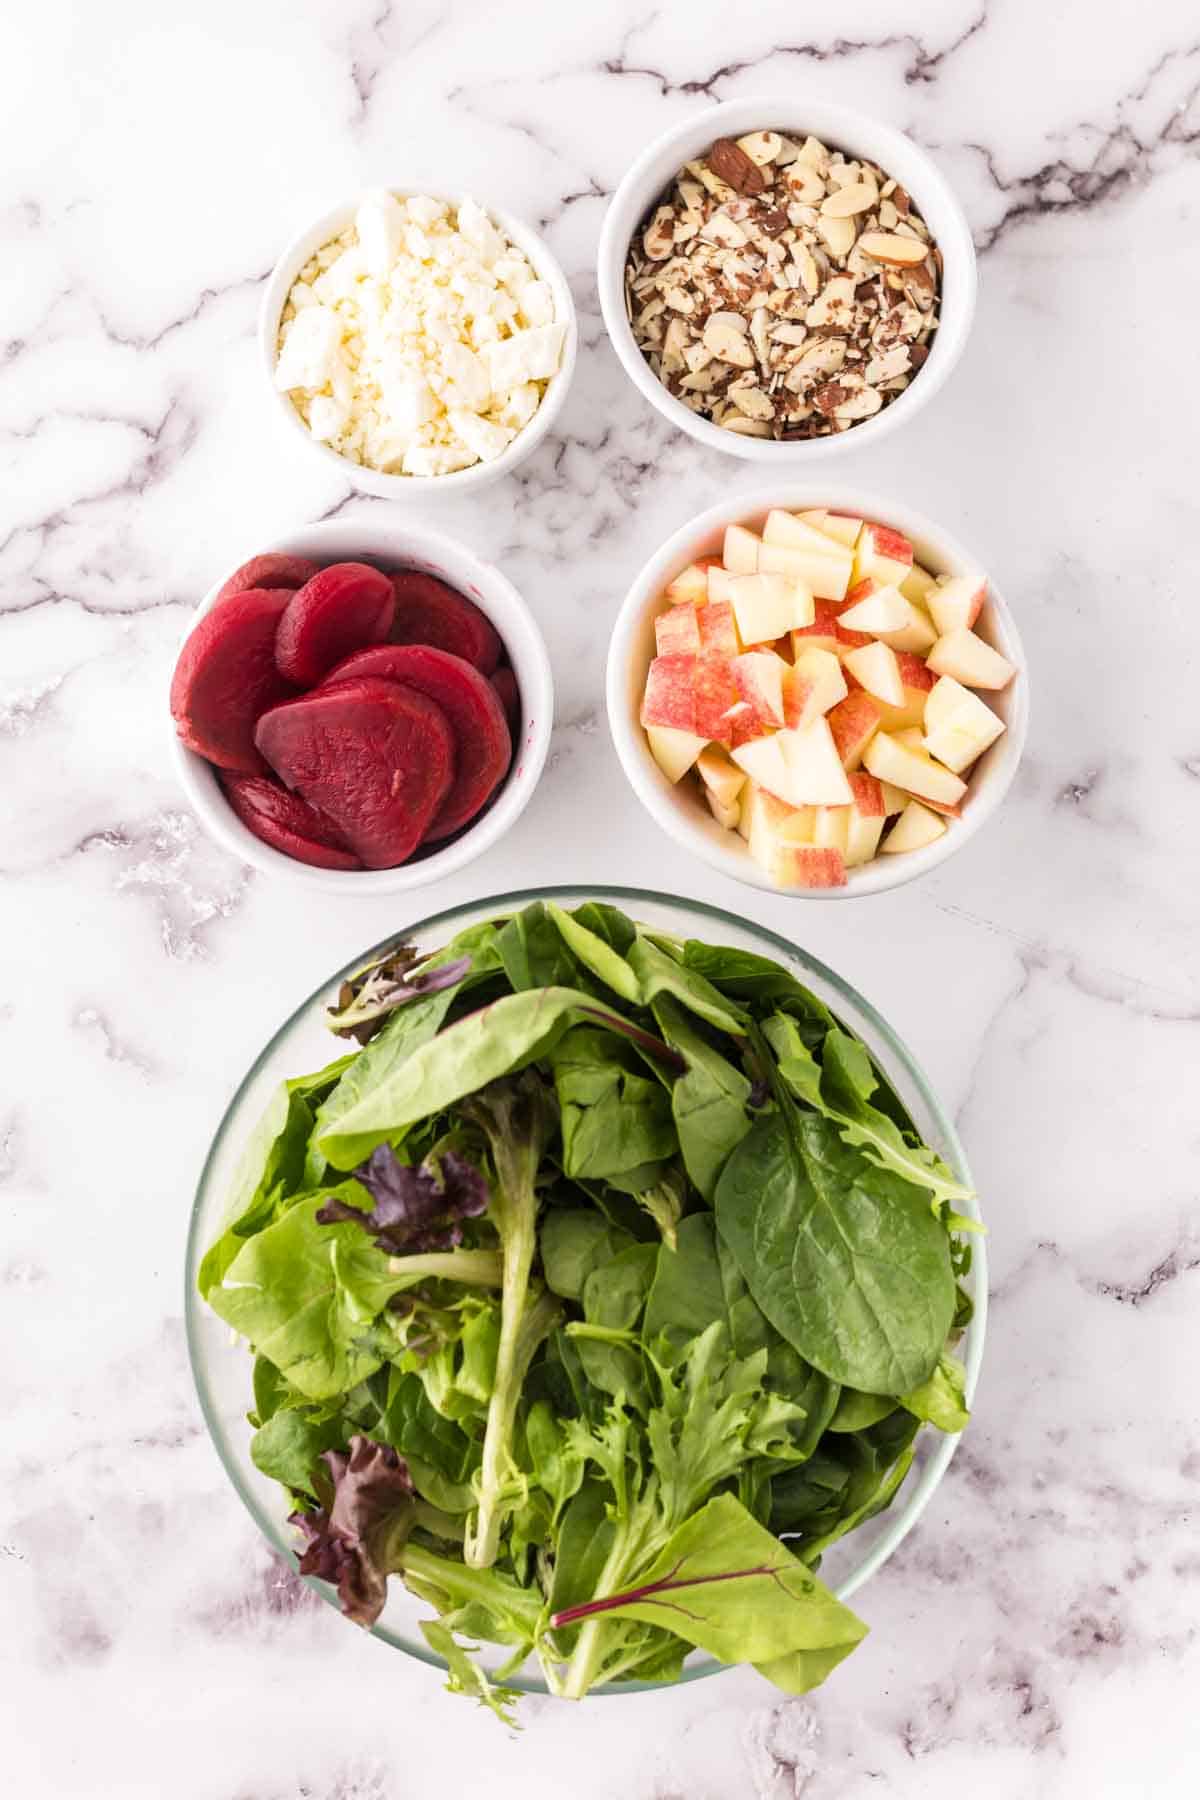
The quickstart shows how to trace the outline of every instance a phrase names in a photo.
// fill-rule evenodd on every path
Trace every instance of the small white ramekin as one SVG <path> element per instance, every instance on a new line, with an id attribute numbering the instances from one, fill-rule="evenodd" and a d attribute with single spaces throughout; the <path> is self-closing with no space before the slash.
<path id="1" fill-rule="evenodd" d="M 630 379 L 666 419 L 709 448 L 795 474 L 822 459 L 871 445 L 909 420 L 936 395 L 962 353 L 973 319 L 977 282 L 974 246 L 964 213 L 948 181 L 931 158 L 905 135 L 870 116 L 807 94 L 800 81 L 789 94 L 725 102 L 693 116 L 662 135 L 640 154 L 620 183 L 606 212 L 599 243 L 597 269 L 600 303 L 609 338 Z M 715 140 L 773 127 L 795 136 L 812 135 L 847 154 L 871 160 L 906 188 L 942 253 L 944 263 L 939 325 L 930 342 L 930 355 L 910 386 L 876 415 L 828 437 L 786 442 L 740 436 L 700 417 L 671 394 L 653 372 L 636 344 L 625 306 L 624 271 L 630 239 L 682 167 L 709 148 Z"/>
<path id="2" fill-rule="evenodd" d="M 294 238 L 279 258 L 269 278 L 259 311 L 258 336 L 264 371 L 273 406 L 285 425 L 331 468 L 338 471 L 359 490 L 383 498 L 450 496 L 486 485 L 510 473 L 530 456 L 547 434 L 565 402 L 577 359 L 578 331 L 574 303 L 567 280 L 543 238 L 515 216 L 480 201 L 496 227 L 523 253 L 539 277 L 552 288 L 556 319 L 566 325 L 560 367 L 550 379 L 536 414 L 498 458 L 444 475 L 420 477 L 386 473 L 358 465 L 311 435 L 288 395 L 275 386 L 280 318 L 293 284 L 310 257 L 353 224 L 358 202 L 352 200 L 332 209 Z M 456 209 L 467 196 L 460 194 L 433 194 Z M 429 190 L 395 187 L 390 190 L 401 198 Z"/>
<path id="3" fill-rule="evenodd" d="M 776 894 L 807 900 L 851 899 L 895 889 L 934 870 L 967 844 L 997 811 L 1016 774 L 1028 728 L 1029 680 L 1023 649 L 1011 611 L 989 578 L 988 599 L 974 630 L 1016 665 L 1017 674 L 1006 690 L 986 698 L 1006 723 L 1006 731 L 971 768 L 961 818 L 949 820 L 946 833 L 926 849 L 884 856 L 848 871 L 845 887 L 826 889 L 779 887 L 751 856 L 741 836 L 718 825 L 690 777 L 673 785 L 655 762 L 639 717 L 646 673 L 655 652 L 654 618 L 663 610 L 663 589 L 678 572 L 697 557 L 719 553 L 726 526 L 737 522 L 758 529 L 770 508 L 798 511 L 824 507 L 890 526 L 912 540 L 915 559 L 938 575 L 986 573 L 980 562 L 931 521 L 901 503 L 842 486 L 811 482 L 777 487 L 721 503 L 686 524 L 644 565 L 627 593 L 614 626 L 607 664 L 606 695 L 610 730 L 624 771 L 641 803 L 670 838 L 731 879 Z"/>
<path id="4" fill-rule="evenodd" d="M 256 544 L 246 555 L 281 551 L 323 564 L 362 559 L 389 571 L 407 566 L 441 578 L 479 606 L 499 633 L 515 674 L 521 697 L 520 735 L 514 743 L 512 763 L 499 792 L 479 818 L 443 848 L 392 869 L 351 871 L 331 870 L 308 865 L 272 848 L 248 830 L 228 804 L 213 766 L 171 736 L 173 760 L 187 800 L 208 832 L 230 853 L 264 873 L 308 888 L 353 897 L 408 892 L 453 874 L 485 852 L 507 832 L 528 805 L 546 762 L 553 720 L 553 688 L 550 664 L 543 637 L 524 600 L 503 574 L 447 535 L 403 522 L 320 522 L 302 526 L 266 544 Z M 211 608 L 231 569 L 225 570 L 197 607 L 184 638 Z"/>

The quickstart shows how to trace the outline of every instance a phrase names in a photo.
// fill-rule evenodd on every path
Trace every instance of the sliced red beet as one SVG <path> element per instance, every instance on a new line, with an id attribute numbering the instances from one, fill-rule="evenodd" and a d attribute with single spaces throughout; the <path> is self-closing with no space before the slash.
<path id="1" fill-rule="evenodd" d="M 501 639 L 484 613 L 465 597 L 435 577 L 411 569 L 394 572 L 391 578 L 395 590 L 396 613 L 390 636 L 393 643 L 429 645 L 460 657 L 488 675 L 495 669 L 503 650 Z"/>
<path id="2" fill-rule="evenodd" d="M 236 570 L 226 581 L 217 594 L 215 604 L 235 594 L 255 589 L 270 589 L 283 588 L 294 590 L 301 588 L 319 572 L 319 565 L 307 559 L 282 553 L 266 553 L 251 559 Z"/>
<path id="3" fill-rule="evenodd" d="M 281 673 L 299 687 L 312 687 L 325 673 L 352 651 L 387 639 L 396 605 L 391 580 L 376 569 L 363 563 L 343 562 L 319 571 L 296 592 L 281 622 L 276 644 L 276 659 Z"/>
<path id="4" fill-rule="evenodd" d="M 454 738 L 442 709 L 423 694 L 391 680 L 361 679 L 327 687 L 273 709 L 260 719 L 256 736 L 258 748 L 286 784 L 328 817 L 367 868 L 387 868 L 403 863 L 420 843 L 450 789 L 454 773 Z"/>
<path id="5" fill-rule="evenodd" d="M 511 667 L 505 665 L 495 670 L 490 679 L 504 709 L 511 733 L 515 739 L 520 724 L 521 708 L 520 693 L 515 674 Z"/>
<path id="6" fill-rule="evenodd" d="M 229 597 L 204 615 L 187 639 L 176 663 L 169 700 L 178 735 L 187 747 L 222 768 L 257 774 L 263 766 L 255 747 L 254 734 L 257 717 L 295 692 L 277 669 L 274 652 L 278 625 L 293 596 L 286 589 L 254 589 Z"/>
<path id="7" fill-rule="evenodd" d="M 343 682 L 366 677 L 400 682 L 432 699 L 442 710 L 453 732 L 455 747 L 455 780 L 425 834 L 430 841 L 445 838 L 476 816 L 508 769 L 512 752 L 511 738 L 500 699 L 491 682 L 467 661 L 428 645 L 385 645 L 358 652 L 334 669 L 323 684 L 323 691 Z"/>
<path id="8" fill-rule="evenodd" d="M 232 810 L 252 833 L 270 846 L 295 859 L 314 866 L 343 870 L 361 869 L 360 860 L 346 846 L 332 820 L 272 779 L 232 773 L 224 775 L 222 785 Z"/>

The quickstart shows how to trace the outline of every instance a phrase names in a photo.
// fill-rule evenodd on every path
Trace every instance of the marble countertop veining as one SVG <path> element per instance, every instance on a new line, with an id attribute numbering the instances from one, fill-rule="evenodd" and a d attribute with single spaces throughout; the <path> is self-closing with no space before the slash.
<path id="1" fill-rule="evenodd" d="M 221 0 L 165 8 L 145 0 L 48 0 L 9 13 L 0 105 L 0 962 L 0 1658 L 6 1791 L 34 1800 L 552 1800 L 808 1800 L 1192 1796 L 1200 1785 L 1200 1417 L 1200 1240 L 1195 1095 L 1200 1067 L 1200 752 L 1195 585 L 1200 42 L 1183 0 L 1106 14 L 1088 1 L 940 0 L 904 11 L 875 0 L 657 6 L 366 0 Z M 437 1677 L 349 1627 L 267 1556 L 203 1436 L 180 1329 L 182 1241 L 195 1173 L 223 1104 L 254 1051 L 298 997 L 359 948 L 425 911 L 490 891 L 554 880 L 633 880 L 707 898 L 794 933 L 871 997 L 912 1045 L 957 1113 L 991 1218 L 995 1305 L 975 1422 L 925 1521 L 860 1599 L 872 1636 L 813 1699 L 786 1700 L 751 1674 L 584 1706 L 532 1699 L 519 1740 L 441 1689 Z M 626 382 L 602 335 L 591 264 L 606 197 L 643 141 L 714 99 L 801 90 L 875 110 L 934 151 L 964 198 L 982 257 L 975 336 L 945 393 L 905 431 L 835 470 L 937 516 L 974 548 L 1015 602 L 1035 678 L 1033 730 L 1019 784 L 999 820 L 934 878 L 881 899 L 814 907 L 726 885 L 659 839 L 621 781 L 602 714 L 607 629 L 629 577 L 669 529 L 756 473 L 671 433 Z M 386 179 L 475 191 L 543 224 L 571 279 L 582 317 L 582 362 L 561 428 L 512 482 L 429 514 L 503 565 L 542 620 L 558 677 L 558 723 L 544 784 L 509 840 L 457 878 L 407 903 L 337 904 L 255 877 L 203 838 L 165 757 L 165 682 L 188 610 L 223 566 L 295 521 L 373 511 L 278 430 L 260 392 L 252 327 L 259 288 L 283 240 L 337 196 Z"/>

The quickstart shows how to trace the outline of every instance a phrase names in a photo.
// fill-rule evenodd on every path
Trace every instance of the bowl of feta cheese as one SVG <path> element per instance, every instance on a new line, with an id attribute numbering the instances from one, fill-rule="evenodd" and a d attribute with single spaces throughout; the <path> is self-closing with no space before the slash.
<path id="1" fill-rule="evenodd" d="M 577 354 L 577 326 L 571 293 L 561 269 L 540 236 L 515 217 L 466 198 L 377 187 L 326 214 L 297 237 L 279 259 L 267 284 L 260 317 L 260 344 L 274 400 L 287 425 L 361 490 L 386 498 L 482 485 L 511 471 L 541 443 L 565 401 Z"/>

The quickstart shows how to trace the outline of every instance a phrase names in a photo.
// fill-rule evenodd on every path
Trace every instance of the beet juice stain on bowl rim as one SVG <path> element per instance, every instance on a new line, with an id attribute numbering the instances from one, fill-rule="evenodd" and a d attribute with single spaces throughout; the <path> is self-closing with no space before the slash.
<path id="1" fill-rule="evenodd" d="M 653 141 L 635 161 L 617 187 L 603 220 L 597 258 L 599 298 L 608 336 L 627 374 L 648 401 L 671 423 L 711 449 L 797 474 L 818 460 L 872 445 L 910 419 L 940 390 L 964 349 L 974 315 L 977 281 L 974 247 L 966 218 L 953 189 L 932 158 L 904 134 L 865 113 L 803 94 L 803 83 L 793 93 L 724 102 L 691 117 Z M 810 134 L 850 157 L 869 159 L 906 188 L 943 258 L 940 322 L 930 341 L 930 355 L 909 386 L 878 413 L 834 435 L 792 442 L 742 437 L 699 416 L 669 393 L 638 349 L 625 309 L 624 274 L 629 241 L 685 163 L 706 151 L 715 140 L 773 128 L 800 138 Z"/>
<path id="2" fill-rule="evenodd" d="M 670 579 L 692 561 L 719 548 L 727 524 L 760 524 L 767 511 L 825 508 L 889 526 L 911 539 L 917 559 L 938 574 L 977 574 L 981 564 L 941 527 L 908 506 L 862 490 L 810 479 L 760 489 L 714 506 L 686 523 L 647 561 L 630 586 L 613 627 L 606 672 L 606 700 L 610 731 L 624 772 L 642 805 L 669 837 L 731 879 L 783 898 L 840 901 L 889 891 L 930 872 L 966 845 L 998 810 L 1015 777 L 1028 728 L 1030 676 L 1013 613 L 993 585 L 975 628 L 1016 666 L 1017 675 L 1006 690 L 991 697 L 1007 729 L 975 763 L 962 813 L 947 832 L 926 848 L 875 860 L 848 871 L 845 886 L 828 888 L 779 886 L 752 859 L 741 837 L 719 825 L 685 780 L 673 786 L 655 761 L 639 717 L 647 667 L 654 654 L 654 618 L 666 608 L 662 593 Z"/>
<path id="3" fill-rule="evenodd" d="M 520 692 L 521 719 L 508 772 L 480 814 L 445 843 L 391 869 L 330 870 L 303 863 L 272 848 L 248 830 L 234 813 L 220 787 L 217 770 L 183 745 L 171 728 L 171 754 L 187 799 L 208 833 L 239 860 L 260 870 L 327 893 L 369 897 L 412 890 L 457 872 L 496 843 L 517 820 L 532 797 L 548 755 L 553 718 L 553 681 L 544 639 L 526 603 L 505 576 L 455 539 L 422 526 L 368 521 L 313 522 L 253 548 L 252 554 L 279 552 L 305 557 L 322 564 L 367 559 L 386 569 L 409 567 L 440 578 L 479 606 L 497 630 L 513 668 Z M 190 619 L 182 641 L 211 610 L 225 578 L 238 564 L 233 562 L 209 590 Z"/>
<path id="4" fill-rule="evenodd" d="M 195 1283 L 201 1257 L 226 1220 L 229 1188 L 242 1151 L 279 1081 L 329 1059 L 331 1041 L 324 1020 L 325 1007 L 348 977 L 395 941 L 396 933 L 353 959 L 310 994 L 272 1036 L 241 1080 L 218 1126 L 201 1172 L 189 1227 L 185 1274 L 185 1319 L 190 1365 L 208 1432 L 234 1489 L 272 1548 L 296 1567 L 296 1545 L 278 1502 L 276 1486 L 251 1464 L 247 1418 L 248 1362 L 245 1348 L 200 1298 Z M 556 887 L 504 893 L 459 905 L 397 928 L 431 952 L 462 929 L 538 900 L 553 900 L 567 909 L 590 899 L 609 902 L 660 931 L 746 949 L 781 962 L 860 1036 L 905 1105 L 922 1136 L 970 1189 L 973 1185 L 967 1160 L 954 1126 L 917 1061 L 887 1021 L 838 974 L 787 939 L 761 925 L 708 905 L 650 891 L 603 886 Z M 954 1457 L 959 1438 L 923 1426 L 916 1439 L 917 1460 L 894 1505 L 828 1551 L 821 1572 L 842 1601 L 848 1600 L 883 1566 L 917 1522 Z M 424 1641 L 416 1623 L 429 1609 L 393 1579 L 385 1612 L 370 1631 L 392 1646 L 437 1669 L 447 1666 Z M 973 1263 L 965 1282 L 975 1309 L 960 1346 L 968 1408 L 976 1390 L 984 1349 L 987 1307 L 987 1238 L 972 1236 Z M 701 1652 L 693 1652 L 682 1669 L 683 1682 L 721 1673 L 729 1666 Z M 591 1689 L 592 1696 L 652 1691 L 679 1684 L 629 1681 Z M 505 1677 L 505 1684 L 527 1692 L 549 1692 L 541 1675 L 523 1670 Z M 308 1584 L 335 1608 L 338 1595 L 328 1584 L 312 1578 Z M 971 1199 L 961 1210 L 979 1218 L 978 1202 Z"/>
<path id="5" fill-rule="evenodd" d="M 293 284 L 309 259 L 353 224 L 360 197 L 337 205 L 294 236 L 280 256 L 268 279 L 258 315 L 258 343 L 272 403 L 284 426 L 357 490 L 388 499 L 458 496 L 507 476 L 539 448 L 563 408 L 574 373 L 578 352 L 578 324 L 573 298 L 564 272 L 543 238 L 522 220 L 485 200 L 478 202 L 491 220 L 554 293 L 555 317 L 566 326 L 559 367 L 549 379 L 535 414 L 500 455 L 492 461 L 437 476 L 404 476 L 371 469 L 355 463 L 312 436 L 288 395 L 275 386 L 280 320 Z M 471 195 L 381 184 L 400 200 L 425 194 L 456 209 Z"/>

